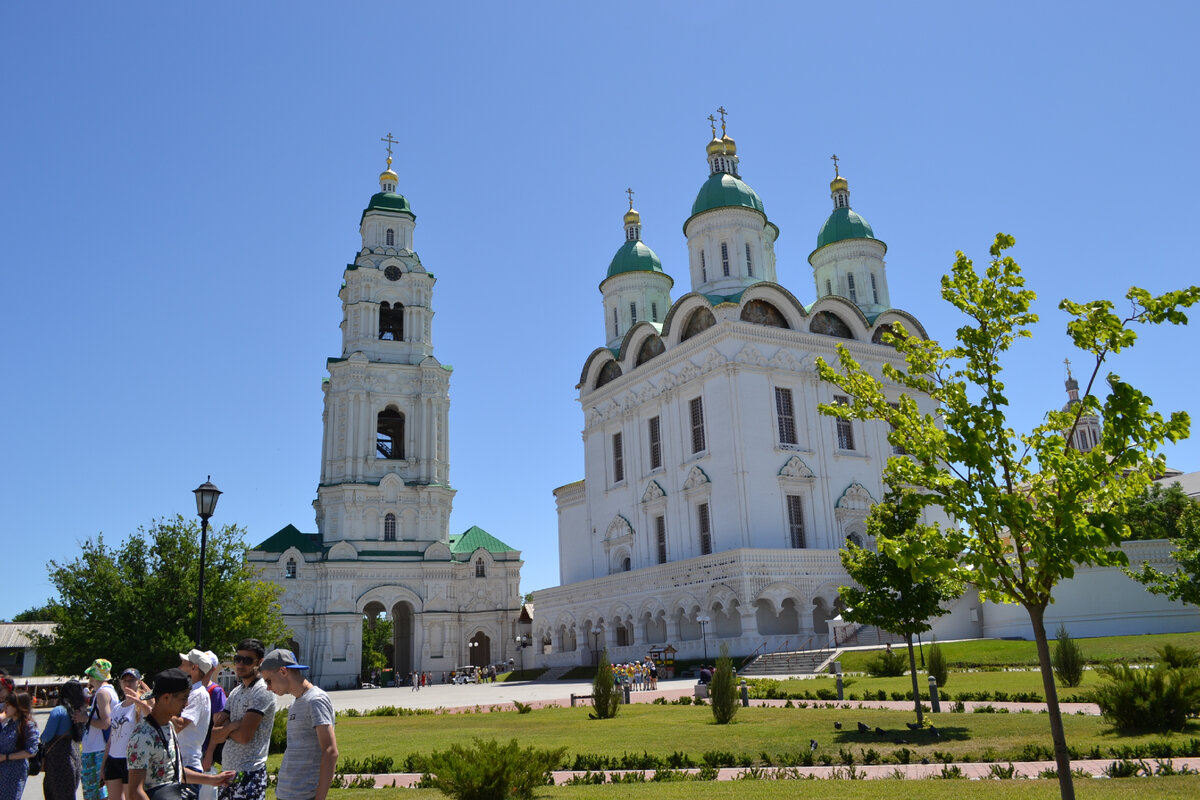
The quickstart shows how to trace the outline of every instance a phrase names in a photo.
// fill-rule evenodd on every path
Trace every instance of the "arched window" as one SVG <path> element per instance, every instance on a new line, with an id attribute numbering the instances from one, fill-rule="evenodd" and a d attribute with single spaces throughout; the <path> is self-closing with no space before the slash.
<path id="1" fill-rule="evenodd" d="M 847 274 L 847 283 L 849 298 L 853 303 L 857 303 L 857 296 L 855 280 L 853 274 Z"/>
<path id="2" fill-rule="evenodd" d="M 750 243 L 748 241 L 745 245 L 745 249 L 747 272 L 748 276 L 752 276 L 754 275 Z"/>
<path id="3" fill-rule="evenodd" d="M 706 269 L 706 262 L 705 253 L 702 249 L 700 252 L 701 278 L 702 282 L 707 280 Z"/>
<path id="4" fill-rule="evenodd" d="M 396 516 L 392 513 L 385 514 L 384 523 L 384 541 L 396 541 Z"/>
<path id="5" fill-rule="evenodd" d="M 391 459 L 396 460 L 405 458 L 404 447 L 404 415 L 393 407 L 389 407 L 378 414 L 377 422 L 376 459 Z"/>
<path id="6" fill-rule="evenodd" d="M 846 541 L 860 548 L 864 547 L 864 541 L 862 536 L 856 532 L 852 532 L 846 537 Z"/>
<path id="7" fill-rule="evenodd" d="M 290 579 L 295 579 L 297 576 L 297 561 L 293 558 L 289 558 L 286 563 L 285 572 L 285 578 Z"/>
<path id="8" fill-rule="evenodd" d="M 380 304 L 379 319 L 379 340 L 403 341 L 403 321 L 404 307 L 399 302 L 393 305 L 385 301 Z"/>
<path id="9" fill-rule="evenodd" d="M 386 245 L 390 246 L 394 246 L 395 240 L 394 229 L 388 228 L 385 235 L 385 241 Z"/>
<path id="10" fill-rule="evenodd" d="M 728 277 L 730 274 L 730 268 L 729 261 L 728 246 L 726 242 L 721 242 L 720 249 L 721 249 L 722 271 L 723 276 Z"/>
<path id="11" fill-rule="evenodd" d="M 625 556 L 622 560 L 620 566 L 620 571 L 625 572 L 631 571 L 631 560 L 629 556 Z"/>
<path id="12" fill-rule="evenodd" d="M 477 558 L 475 565 L 475 578 L 485 578 L 486 574 L 485 561 L 481 558 Z"/>

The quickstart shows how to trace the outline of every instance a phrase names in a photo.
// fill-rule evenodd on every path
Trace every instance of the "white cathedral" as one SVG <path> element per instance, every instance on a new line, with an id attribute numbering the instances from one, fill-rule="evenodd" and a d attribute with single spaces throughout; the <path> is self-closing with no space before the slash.
<path id="1" fill-rule="evenodd" d="M 831 187 L 832 212 L 820 228 L 809 260 L 814 283 L 794 295 L 777 277 L 774 244 L 780 233 L 759 196 L 740 176 L 738 149 L 723 127 L 706 146 L 708 174 L 683 225 L 688 251 L 687 290 L 672 301 L 673 280 L 643 238 L 642 221 L 632 202 L 624 218 L 625 238 L 599 287 L 603 300 L 604 345 L 587 356 L 577 389 L 584 415 L 585 479 L 556 489 L 561 586 L 535 593 L 534 633 L 544 665 L 590 663 L 601 649 L 620 661 L 670 643 L 683 658 L 711 654 L 724 642 L 735 655 L 784 648 L 796 650 L 823 647 L 839 609 L 838 588 L 847 581 L 838 553 L 847 540 L 869 545 L 865 521 L 870 507 L 883 496 L 882 469 L 894 450 L 885 426 L 820 416 L 817 404 L 845 402 L 814 370 L 817 357 L 836 363 L 836 345 L 846 345 L 862 366 L 880 377 L 882 364 L 903 361 L 881 337 L 899 323 L 909 335 L 927 335 L 914 316 L 892 307 L 885 260 L 886 245 L 851 207 L 848 182 L 836 172 Z M 927 397 L 919 401 L 922 414 L 935 411 Z"/>
<path id="2" fill-rule="evenodd" d="M 520 553 L 476 526 L 457 536 L 447 533 L 454 493 L 449 480 L 448 435 L 450 368 L 434 358 L 432 338 L 434 278 L 413 249 L 415 216 L 406 198 L 397 192 L 398 175 L 391 169 L 390 133 L 388 166 L 360 219 L 361 249 L 345 270 L 339 294 L 342 305 L 342 351 L 328 360 L 329 377 L 323 382 L 324 402 L 320 479 L 315 504 L 317 533 L 303 533 L 290 524 L 248 552 L 247 559 L 260 568 L 262 577 L 281 586 L 283 619 L 293 632 L 292 649 L 312 670 L 311 679 L 328 689 L 359 685 L 363 619 L 384 615 L 394 623 L 392 662 L 399 676 L 414 670 L 444 672 L 465 664 L 485 665 L 512 658 L 521 628 Z"/>

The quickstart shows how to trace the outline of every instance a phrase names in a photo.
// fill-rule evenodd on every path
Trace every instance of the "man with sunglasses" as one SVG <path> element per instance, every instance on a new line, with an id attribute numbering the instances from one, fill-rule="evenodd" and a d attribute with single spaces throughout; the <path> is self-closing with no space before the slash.
<path id="1" fill-rule="evenodd" d="M 263 800 L 267 784 L 266 761 L 275 711 L 275 697 L 259 674 L 259 667 L 266 649 L 258 639 L 244 639 L 238 644 L 234 661 L 234 671 L 240 682 L 229 695 L 225 710 L 215 716 L 210 742 L 204 760 L 204 768 L 211 766 L 216 747 L 223 742 L 222 769 L 234 771 L 236 775 L 230 784 L 219 789 L 219 800 Z"/>

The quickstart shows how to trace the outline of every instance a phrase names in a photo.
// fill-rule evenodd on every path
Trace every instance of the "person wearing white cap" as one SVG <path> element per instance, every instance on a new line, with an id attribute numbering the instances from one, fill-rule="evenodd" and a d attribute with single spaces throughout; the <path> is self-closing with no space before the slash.
<path id="1" fill-rule="evenodd" d="M 206 653 L 197 649 L 192 649 L 187 654 L 180 653 L 181 668 L 191 681 L 191 687 L 185 708 L 172 722 L 177 734 L 179 753 L 183 766 L 202 772 L 203 743 L 208 733 L 211 716 L 209 697 L 203 683 L 203 677 L 217 665 Z M 195 784 L 185 784 L 180 791 L 184 800 L 197 800 L 199 787 Z"/>

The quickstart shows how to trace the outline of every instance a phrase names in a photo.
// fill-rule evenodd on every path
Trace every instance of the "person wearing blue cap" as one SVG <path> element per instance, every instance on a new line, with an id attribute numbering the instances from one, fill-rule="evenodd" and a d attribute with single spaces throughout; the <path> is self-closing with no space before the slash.
<path id="1" fill-rule="evenodd" d="M 287 728 L 287 744 L 278 776 L 276 794 L 277 800 L 325 800 L 334 775 L 338 754 L 334 725 L 334 711 L 328 694 L 305 678 L 301 671 L 309 667 L 299 664 L 292 650 L 274 649 L 264 657 L 260 666 L 260 674 L 269 689 L 279 696 L 290 694 L 296 699 L 289 709 Z"/>

